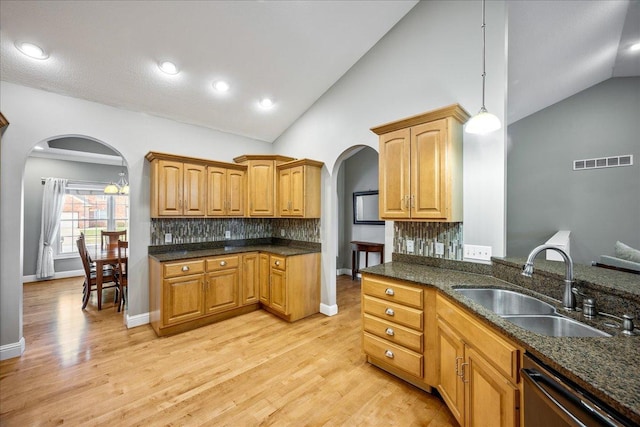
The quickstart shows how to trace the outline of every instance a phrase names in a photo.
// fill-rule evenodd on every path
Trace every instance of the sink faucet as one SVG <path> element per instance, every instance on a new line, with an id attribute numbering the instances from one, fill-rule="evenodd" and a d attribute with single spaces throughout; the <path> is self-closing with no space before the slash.
<path id="1" fill-rule="evenodd" d="M 565 280 L 564 278 L 565 287 L 563 295 L 563 305 L 566 310 L 575 311 L 576 309 L 576 300 L 572 291 L 574 279 L 573 274 L 573 262 L 570 256 L 565 251 L 558 247 L 551 245 L 540 245 L 532 250 L 527 259 L 526 263 L 523 268 L 522 275 L 529 277 L 531 277 L 533 272 L 534 262 L 535 257 L 542 251 L 547 250 L 555 250 L 561 255 L 565 263 L 566 269 Z"/>

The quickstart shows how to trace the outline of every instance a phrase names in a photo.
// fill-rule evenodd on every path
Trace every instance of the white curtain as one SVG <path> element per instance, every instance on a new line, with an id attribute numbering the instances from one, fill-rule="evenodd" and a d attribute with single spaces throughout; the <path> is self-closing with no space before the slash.
<path id="1" fill-rule="evenodd" d="M 55 272 L 54 268 L 53 249 L 54 239 L 57 233 L 64 203 L 65 190 L 68 179 L 56 178 L 46 178 L 43 195 L 42 211 L 41 232 L 39 242 L 36 275 L 38 279 L 48 278 L 53 276 Z"/>

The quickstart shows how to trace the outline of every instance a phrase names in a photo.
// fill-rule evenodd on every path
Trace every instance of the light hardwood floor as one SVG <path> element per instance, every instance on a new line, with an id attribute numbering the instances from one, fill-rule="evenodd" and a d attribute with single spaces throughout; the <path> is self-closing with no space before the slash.
<path id="1" fill-rule="evenodd" d="M 0 362 L 0 426 L 60 425 L 187 425 L 242 426 L 265 425 L 292 426 L 456 426 L 455 421 L 442 401 L 368 364 L 361 350 L 360 327 L 360 283 L 342 275 L 338 280 L 338 315 L 330 317 L 318 314 L 291 324 L 285 322 L 262 310 L 170 337 L 157 338 L 149 325 L 126 330 L 122 316 L 112 303 L 113 295 L 105 292 L 103 311 L 96 311 L 94 295 L 86 311 L 80 310 L 82 279 L 78 278 L 24 284 L 24 334 L 28 348 L 22 357 Z"/>

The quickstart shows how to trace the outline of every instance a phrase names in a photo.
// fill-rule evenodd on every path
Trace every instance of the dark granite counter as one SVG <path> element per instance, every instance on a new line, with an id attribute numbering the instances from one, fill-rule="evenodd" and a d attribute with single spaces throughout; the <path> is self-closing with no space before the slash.
<path id="1" fill-rule="evenodd" d="M 625 336 L 619 333 L 620 328 L 605 326 L 613 321 L 600 315 L 595 322 L 585 319 L 578 312 L 569 316 L 609 333 L 612 337 L 593 338 L 571 337 L 547 337 L 520 328 L 458 293 L 453 287 L 494 287 L 514 290 L 535 296 L 556 306 L 561 314 L 568 315 L 560 309 L 560 301 L 500 279 L 491 275 L 492 266 L 451 261 L 445 262 L 447 269 L 436 266 L 397 261 L 412 261 L 412 257 L 400 258 L 394 255 L 394 262 L 365 268 L 363 272 L 407 281 L 436 288 L 443 294 L 476 314 L 479 320 L 495 327 L 525 349 L 562 374 L 636 423 L 640 423 L 640 336 Z M 623 277 L 618 282 L 628 280 L 632 293 L 635 277 Z M 516 266 L 518 261 L 513 261 Z"/>
<path id="2" fill-rule="evenodd" d="M 250 241 L 237 241 L 213 242 L 173 245 L 149 246 L 149 256 L 161 262 L 172 261 L 215 256 L 221 255 L 245 253 L 252 252 L 266 252 L 283 256 L 293 256 L 321 252 L 321 245 L 317 243 L 300 242 L 282 239 L 257 239 Z"/>

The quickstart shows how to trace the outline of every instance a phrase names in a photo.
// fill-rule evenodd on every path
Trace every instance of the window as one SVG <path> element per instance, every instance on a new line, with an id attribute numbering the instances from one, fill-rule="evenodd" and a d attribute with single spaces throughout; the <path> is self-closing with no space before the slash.
<path id="1" fill-rule="evenodd" d="M 56 258 L 64 258 L 78 256 L 76 241 L 82 232 L 85 236 L 87 246 L 90 251 L 100 248 L 101 230 L 123 230 L 128 229 L 129 221 L 129 195 L 103 194 L 103 188 L 95 185 L 77 184 L 72 183 L 67 186 L 62 216 L 60 222 L 56 248 Z"/>

